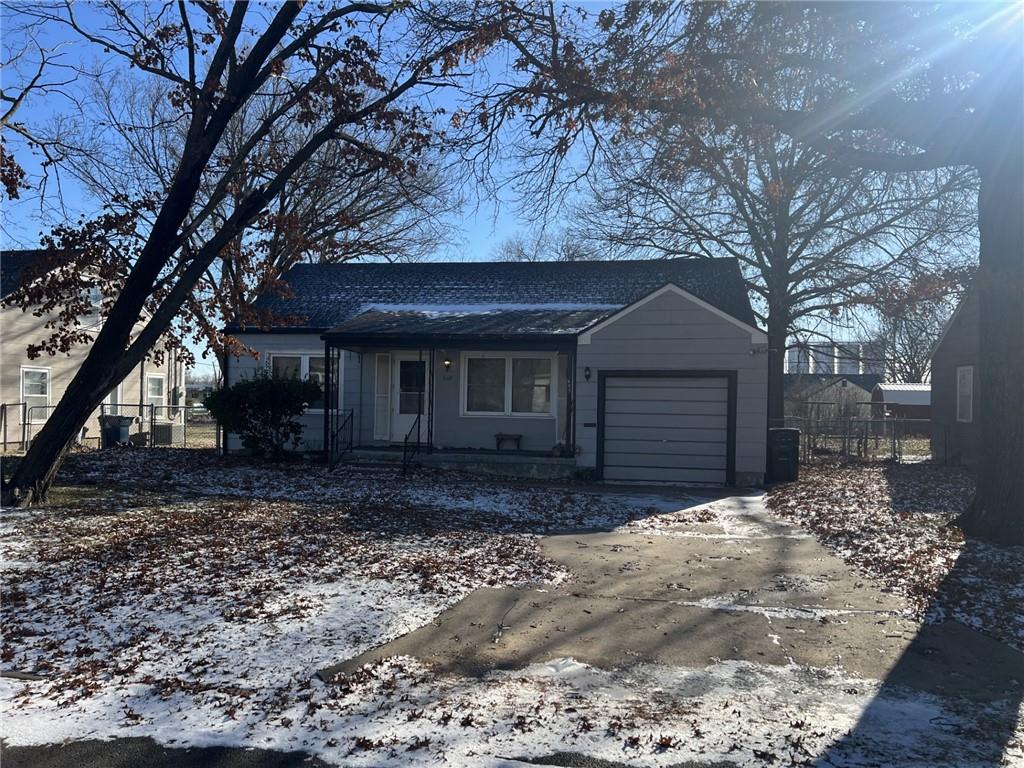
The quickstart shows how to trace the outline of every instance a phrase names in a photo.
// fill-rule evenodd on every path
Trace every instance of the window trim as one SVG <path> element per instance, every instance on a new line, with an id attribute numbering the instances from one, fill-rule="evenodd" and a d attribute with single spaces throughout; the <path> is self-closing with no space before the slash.
<path id="1" fill-rule="evenodd" d="M 145 375 L 145 389 L 143 393 L 143 397 L 144 413 L 143 420 L 149 416 L 150 412 L 150 404 L 149 383 L 151 379 L 160 379 L 163 383 L 162 405 L 156 407 L 160 410 L 155 410 L 155 420 L 162 420 L 166 421 L 170 420 L 170 412 L 168 400 L 167 381 L 167 376 L 163 373 L 151 373 L 147 372 Z"/>
<path id="2" fill-rule="evenodd" d="M 123 382 L 120 382 L 110 391 L 101 403 L 101 415 L 105 410 L 107 415 L 121 415 L 120 411 L 123 406 L 121 399 L 122 395 L 122 388 Z M 108 404 L 107 399 L 113 397 L 113 402 Z M 111 406 L 115 407 L 114 413 L 110 410 Z M 106 405 L 106 409 L 102 408 Z"/>
<path id="3" fill-rule="evenodd" d="M 508 352 L 465 350 L 460 353 L 460 416 L 467 418 L 505 418 L 550 420 L 557 418 L 559 384 L 558 377 L 558 352 L 544 352 L 514 351 Z M 512 410 L 513 383 L 512 378 L 512 359 L 545 359 L 550 361 L 551 389 L 549 400 L 549 410 L 545 412 L 518 412 Z M 467 410 L 468 390 L 468 360 L 473 358 L 482 359 L 503 359 L 505 366 L 504 397 L 504 409 L 500 411 L 471 411 Z"/>
<path id="4" fill-rule="evenodd" d="M 300 361 L 300 378 L 304 380 L 308 379 L 309 373 L 309 361 L 311 357 L 323 358 L 326 371 L 327 360 L 323 349 L 313 351 L 301 350 L 284 351 L 280 350 L 272 352 L 266 351 L 266 371 L 271 374 L 273 370 L 273 358 L 278 357 L 298 357 Z M 307 408 L 305 414 L 321 415 L 325 414 L 325 408 Z M 338 373 L 339 383 L 343 381 L 344 362 L 342 357 L 339 361 Z M 343 396 L 342 387 L 338 387 L 340 408 L 340 400 Z M 327 393 L 324 391 L 324 400 L 326 405 Z"/>
<path id="5" fill-rule="evenodd" d="M 959 423 L 973 423 L 974 385 L 974 365 L 956 366 L 956 421 Z M 962 417 L 960 409 L 961 399 L 962 394 L 969 394 L 969 412 L 966 418 Z M 970 371 L 968 381 L 970 382 L 969 393 L 962 393 L 961 386 L 961 371 Z"/>
<path id="6" fill-rule="evenodd" d="M 49 367 L 35 366 L 20 366 L 20 381 L 21 401 L 26 404 L 26 423 L 35 424 L 45 423 L 49 415 L 47 410 L 51 403 L 51 393 L 52 389 L 51 384 L 52 375 Z M 27 404 L 25 389 L 25 372 L 41 372 L 46 374 L 46 404 L 44 408 L 44 415 L 42 419 L 32 418 L 29 412 L 31 407 Z M 40 395 L 30 395 L 33 397 L 40 397 Z"/>

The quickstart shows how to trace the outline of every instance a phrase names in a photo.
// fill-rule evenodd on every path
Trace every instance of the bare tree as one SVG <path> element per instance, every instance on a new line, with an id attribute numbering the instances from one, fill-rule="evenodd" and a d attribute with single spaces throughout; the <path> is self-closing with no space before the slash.
<path id="1" fill-rule="evenodd" d="M 331 146 L 355 163 L 402 178 L 415 176 L 419 161 L 438 136 L 433 114 L 412 97 L 458 82 L 461 65 L 482 55 L 505 29 L 501 4 L 437 5 L 430 3 L 351 3 L 308 8 L 301 2 L 255 7 L 240 1 L 225 7 L 214 3 L 106 3 L 101 12 L 83 20 L 70 0 L 56 6 L 30 7 L 24 13 L 93 45 L 134 76 L 166 82 L 184 137 L 167 187 L 138 198 L 112 193 L 106 213 L 81 225 L 57 228 L 50 240 L 52 258 L 36 266 L 15 302 L 40 313 L 60 308 L 66 318 L 81 314 L 81 275 L 95 275 L 118 288 L 104 306 L 105 320 L 76 375 L 4 489 L 5 502 L 26 505 L 43 498 L 75 434 L 113 385 L 134 368 L 177 321 L 216 259 L 239 243 L 247 228 L 265 216 L 293 178 Z M 260 116 L 229 155 L 223 151 L 225 136 L 234 119 L 274 82 L 282 84 L 284 98 Z M 276 127 L 289 120 L 304 127 L 306 139 L 280 152 L 267 144 Z M 81 334 L 73 322 L 58 322 L 51 345 L 73 343 Z M 229 203 L 227 216 L 219 221 L 224 201 Z"/>
<path id="2" fill-rule="evenodd" d="M 886 365 L 889 378 L 895 382 L 914 383 L 927 381 L 930 377 L 931 357 L 956 307 L 962 299 L 975 272 L 974 267 L 965 265 L 938 270 L 915 270 L 909 275 L 876 281 L 876 285 L 864 296 L 864 302 L 877 326 L 880 338 L 884 340 Z"/>
<path id="3" fill-rule="evenodd" d="M 985 400 L 979 419 L 983 448 L 975 500 L 962 523 L 971 534 L 1024 543 L 1024 472 L 1024 376 L 1024 355 L 1020 354 L 1020 329 L 1024 327 L 1024 87 L 1024 15 L 1014 3 L 739 3 L 622 4 L 585 18 L 553 5 L 537 16 L 528 33 L 510 36 L 524 81 L 485 93 L 483 111 L 494 121 L 525 114 L 524 131 L 534 139 L 535 174 L 549 177 L 582 141 L 585 151 L 602 133 L 621 143 L 679 126 L 769 126 L 808 144 L 846 167 L 900 173 L 969 166 L 978 173 L 979 272 L 976 281 L 980 302 L 979 376 Z M 786 101 L 786 82 L 810 79 L 817 89 L 814 100 L 800 105 Z"/>
<path id="4" fill-rule="evenodd" d="M 57 118 L 46 125 L 34 124 L 25 119 L 26 107 L 45 99 L 61 96 L 77 79 L 77 71 L 67 60 L 62 46 L 49 47 L 40 42 L 41 22 L 33 18 L 19 18 L 15 7 L 8 3 L 0 3 L 4 29 L 0 62 L 3 80 L 0 84 L 0 185 L 9 200 L 19 199 L 30 187 L 28 175 L 11 150 L 12 143 L 40 156 L 40 200 L 45 193 L 51 172 L 56 171 L 71 149 L 65 136 L 63 122 Z"/>
<path id="5" fill-rule="evenodd" d="M 495 260 L 512 262 L 569 261 L 577 261 L 595 258 L 594 254 L 596 249 L 587 248 L 582 241 L 575 238 L 568 228 L 554 233 L 538 228 L 526 233 L 517 233 L 507 238 L 496 246 L 493 253 Z"/>
<path id="6" fill-rule="evenodd" d="M 257 315 L 251 307 L 256 297 L 278 285 L 280 276 L 301 260 L 334 263 L 356 259 L 412 260 L 423 257 L 447 237 L 440 218 L 452 210 L 453 193 L 440 157 L 428 149 L 414 174 L 395 175 L 372 155 L 330 142 L 293 174 L 262 214 L 242 229 L 233 242 L 209 266 L 183 310 L 204 343 L 220 357 L 240 350 L 235 339 L 220 332 L 224 322 L 259 325 L 288 320 Z M 123 190 L 135 199 L 165 191 L 181 158 L 185 126 L 176 113 L 167 84 L 157 81 L 136 82 L 117 71 L 96 80 L 91 101 L 99 109 L 99 120 L 92 120 L 79 141 L 91 150 L 69 158 L 68 167 L 98 201 L 105 199 L 111 189 Z M 260 183 L 266 171 L 255 164 L 239 168 L 229 194 L 224 195 L 213 178 L 199 188 L 195 209 L 208 217 L 193 228 L 190 241 L 196 248 L 228 220 L 239 200 Z M 229 121 L 218 155 L 226 161 L 243 151 L 251 132 L 288 99 L 287 87 L 276 78 Z M 312 129 L 292 120 L 270 124 L 258 151 L 286 157 L 309 140 Z M 368 126 L 358 126 L 352 131 L 366 146 L 380 146 L 386 154 L 400 139 Z"/>
<path id="7" fill-rule="evenodd" d="M 734 257 L 741 263 L 759 320 L 767 327 L 769 347 L 769 420 L 781 426 L 784 415 L 783 371 L 788 339 L 795 335 L 822 338 L 835 332 L 848 311 L 863 300 L 863 287 L 903 266 L 958 258 L 974 244 L 970 199 L 974 186 L 971 173 L 939 171 L 898 179 L 882 173 L 841 167 L 816 150 L 770 128 L 744 132 L 734 126 L 694 136 L 685 128 L 608 148 L 597 173 L 592 174 L 590 201 L 577 212 L 574 241 L 607 242 L 615 256 L 630 258 L 642 253 L 673 257 Z"/>

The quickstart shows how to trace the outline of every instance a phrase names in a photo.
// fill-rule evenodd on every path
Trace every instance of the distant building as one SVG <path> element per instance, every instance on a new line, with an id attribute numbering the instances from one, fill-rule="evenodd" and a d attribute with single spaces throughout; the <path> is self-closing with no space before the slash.
<path id="1" fill-rule="evenodd" d="M 793 347 L 788 350 L 787 359 L 787 373 L 792 374 L 810 374 L 810 357 L 809 350 L 803 347 Z"/>
<path id="2" fill-rule="evenodd" d="M 970 466 L 977 466 L 980 453 L 978 422 L 978 410 L 980 398 L 980 381 L 978 372 L 979 304 L 976 290 L 969 289 L 951 318 L 932 355 L 931 373 L 932 393 L 932 451 L 934 460 Z"/>
<path id="3" fill-rule="evenodd" d="M 871 392 L 881 381 L 881 377 L 873 374 L 852 374 L 846 375 L 789 373 L 784 378 L 785 413 L 787 417 L 809 420 L 830 420 L 868 417 L 870 411 Z"/>
<path id="4" fill-rule="evenodd" d="M 28 344 L 39 343 L 52 332 L 45 324 L 56 319 L 55 312 L 40 317 L 15 305 L 0 307 L 0 420 L 0 434 L 5 450 L 12 444 L 22 446 L 35 436 L 52 413 L 89 351 L 86 345 L 77 345 L 67 354 L 28 357 Z M 87 420 L 80 438 L 92 445 L 98 444 L 100 431 L 98 419 L 101 413 L 135 417 L 140 423 L 136 430 L 143 440 L 151 433 L 162 436 L 175 418 L 183 397 L 184 367 L 174 350 L 169 349 L 161 364 L 144 360 L 110 391 L 103 403 Z M 31 273 L 30 267 L 45 255 L 41 250 L 8 250 L 0 253 L 0 291 L 4 300 L 21 287 Z M 100 317 L 98 303 L 94 303 L 93 316 L 83 318 L 85 330 L 90 335 L 98 332 Z"/>
<path id="5" fill-rule="evenodd" d="M 799 345 L 789 349 L 787 355 L 787 373 L 792 374 L 840 375 L 871 375 L 884 377 L 885 373 L 884 345 L 877 341 L 846 341 L 844 342 L 827 342 Z"/>
<path id="6" fill-rule="evenodd" d="M 880 383 L 875 386 L 872 395 L 872 411 L 875 418 L 892 418 L 928 420 L 931 416 L 931 385 L 926 383 L 906 384 Z"/>

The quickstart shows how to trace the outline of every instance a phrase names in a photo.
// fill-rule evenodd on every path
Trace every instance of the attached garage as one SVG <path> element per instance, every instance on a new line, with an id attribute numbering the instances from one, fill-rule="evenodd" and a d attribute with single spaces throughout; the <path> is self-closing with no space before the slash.
<path id="1" fill-rule="evenodd" d="M 735 480 L 735 437 L 736 375 L 734 371 L 601 371 L 598 383 L 598 469 L 602 478 L 609 481 L 733 484 Z"/>
<path id="2" fill-rule="evenodd" d="M 576 410 L 578 466 L 593 468 L 593 478 L 607 482 L 682 483 L 705 485 L 755 486 L 763 483 L 766 454 L 768 344 L 766 334 L 757 328 L 739 272 L 735 273 L 735 299 L 718 307 L 671 283 L 589 328 L 579 336 L 574 381 Z"/>

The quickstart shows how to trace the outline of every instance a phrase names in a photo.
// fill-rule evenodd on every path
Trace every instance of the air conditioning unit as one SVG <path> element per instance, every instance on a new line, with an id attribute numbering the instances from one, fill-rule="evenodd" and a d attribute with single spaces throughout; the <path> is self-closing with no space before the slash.
<path id="1" fill-rule="evenodd" d="M 184 425 L 175 423 L 167 423 L 155 422 L 151 425 L 152 443 L 154 446 L 183 444 L 185 436 L 184 431 Z"/>

